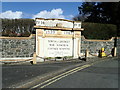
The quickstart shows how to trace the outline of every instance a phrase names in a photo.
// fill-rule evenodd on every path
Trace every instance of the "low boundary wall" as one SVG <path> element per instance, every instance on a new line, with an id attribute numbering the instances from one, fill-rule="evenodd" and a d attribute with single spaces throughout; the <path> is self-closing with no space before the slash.
<path id="1" fill-rule="evenodd" d="M 0 42 L 2 42 L 2 46 L 0 48 L 1 58 L 23 58 L 26 57 L 24 58 L 29 57 L 33 57 L 34 51 L 35 53 L 35 43 L 36 39 L 35 41 L 35 35 L 31 34 L 33 35 L 31 35 L 28 37 L 0 37 Z"/>
<path id="2" fill-rule="evenodd" d="M 35 35 L 33 34 L 28 37 L 0 37 L 0 43 L 2 43 L 0 47 L 0 61 L 3 60 L 11 60 L 12 62 L 13 58 L 16 59 L 28 59 L 33 58 L 33 55 L 36 50 L 35 51 L 36 46 L 35 46 L 36 44 Z M 97 40 L 85 39 L 85 37 L 83 36 L 81 36 L 81 56 L 85 56 L 85 51 L 87 50 L 89 51 L 89 55 L 92 56 L 98 56 L 99 50 L 101 50 L 102 47 L 105 48 L 105 52 L 107 55 L 111 55 L 112 49 L 114 48 L 115 44 L 115 38 L 113 37 L 109 40 Z M 120 56 L 120 37 L 118 37 L 117 40 L 117 56 Z"/>
<path id="3" fill-rule="evenodd" d="M 115 46 L 116 41 L 115 43 L 115 37 L 110 38 L 112 39 L 106 40 L 99 40 L 89 39 L 85 39 L 85 38 L 83 35 L 81 38 L 81 56 L 84 56 L 85 55 L 85 51 L 88 50 L 89 52 L 89 56 L 98 56 L 99 54 L 99 50 L 101 50 L 101 48 L 105 48 L 105 52 L 108 56 L 112 55 L 113 49 Z M 120 52 L 120 38 L 117 38 L 117 56 Z"/>

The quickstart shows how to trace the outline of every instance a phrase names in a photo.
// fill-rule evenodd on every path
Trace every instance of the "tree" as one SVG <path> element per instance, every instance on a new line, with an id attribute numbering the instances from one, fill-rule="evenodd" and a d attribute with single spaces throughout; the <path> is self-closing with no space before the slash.
<path id="1" fill-rule="evenodd" d="M 119 20 L 120 13 L 119 8 L 120 10 L 120 2 L 97 2 L 99 3 L 91 2 L 84 2 L 79 8 L 78 6 L 79 14 L 80 15 L 85 17 L 86 15 L 87 19 L 86 17 L 85 22 L 89 22 L 100 23 L 115 24 L 117 27 L 117 33 L 116 31 L 117 36 L 120 36 L 120 18 Z M 80 17 L 75 17 L 75 18 L 79 18 Z M 76 20 L 74 18 L 72 19 Z"/>
<path id="2" fill-rule="evenodd" d="M 120 2 L 101 2 L 97 3 L 93 2 L 85 2 L 79 7 L 78 8 L 79 14 L 85 16 L 87 16 L 87 20 L 86 21 L 98 23 L 106 23 L 115 24 L 119 22 L 120 24 L 120 20 L 118 19 L 120 14 L 119 10 L 120 8 Z"/>

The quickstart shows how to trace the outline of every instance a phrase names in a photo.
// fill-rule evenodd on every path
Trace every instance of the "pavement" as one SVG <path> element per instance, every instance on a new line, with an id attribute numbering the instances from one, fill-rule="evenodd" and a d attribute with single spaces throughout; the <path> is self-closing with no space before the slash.
<path id="1" fill-rule="evenodd" d="M 33 86 L 37 84 L 38 83 L 42 82 L 57 75 L 67 71 L 76 67 L 84 65 L 90 63 L 102 61 L 111 59 L 115 59 L 113 58 L 88 58 L 88 61 L 86 62 L 82 60 L 77 59 L 64 61 L 52 61 L 48 62 L 38 63 L 36 65 L 32 65 L 29 63 L 10 64 L 6 64 L 2 65 L 2 87 L 5 88 L 28 88 Z"/>

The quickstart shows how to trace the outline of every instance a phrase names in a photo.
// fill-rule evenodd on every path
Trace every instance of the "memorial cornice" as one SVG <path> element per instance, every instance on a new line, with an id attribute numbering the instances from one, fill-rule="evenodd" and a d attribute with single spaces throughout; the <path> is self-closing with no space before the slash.
<path id="1" fill-rule="evenodd" d="M 57 27 L 53 27 L 41 26 L 34 26 L 35 29 L 46 29 L 59 30 L 65 30 L 70 31 L 68 30 L 73 31 L 83 31 L 85 29 L 81 28 L 69 28 Z"/>

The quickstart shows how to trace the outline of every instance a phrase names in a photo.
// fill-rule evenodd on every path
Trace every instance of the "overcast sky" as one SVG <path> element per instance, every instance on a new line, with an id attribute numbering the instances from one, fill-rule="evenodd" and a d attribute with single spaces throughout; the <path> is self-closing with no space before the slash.
<path id="1" fill-rule="evenodd" d="M 58 18 L 69 19 L 71 20 L 74 16 L 78 15 L 79 11 L 78 13 L 78 6 L 80 6 L 82 2 L 2 2 L 2 9 L 1 18 L 8 18 L 12 19 L 17 18 Z"/>

